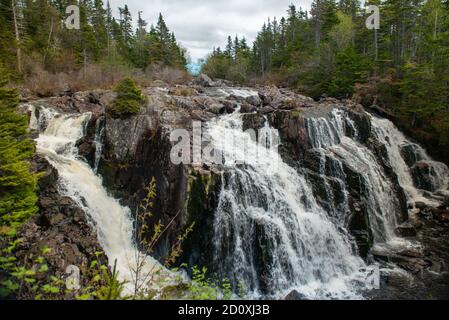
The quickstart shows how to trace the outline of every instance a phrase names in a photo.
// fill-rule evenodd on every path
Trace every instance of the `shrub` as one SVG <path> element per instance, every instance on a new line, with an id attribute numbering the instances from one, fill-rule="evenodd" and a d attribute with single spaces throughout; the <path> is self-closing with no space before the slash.
<path id="1" fill-rule="evenodd" d="M 133 79 L 126 77 L 118 84 L 114 90 L 117 94 L 117 96 L 114 100 L 111 105 L 108 109 L 108 112 L 114 117 L 127 117 L 136 114 L 140 111 L 141 106 L 146 102 L 146 98 L 142 94 L 140 89 Z"/>

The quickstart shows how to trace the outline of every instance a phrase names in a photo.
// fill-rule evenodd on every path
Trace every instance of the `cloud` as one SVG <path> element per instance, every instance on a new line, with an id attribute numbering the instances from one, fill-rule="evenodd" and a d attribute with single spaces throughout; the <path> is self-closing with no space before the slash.
<path id="1" fill-rule="evenodd" d="M 237 34 L 241 37 L 246 37 L 249 44 L 253 41 L 264 22 L 269 18 L 286 16 L 286 11 L 291 3 L 308 10 L 311 0 L 182 0 L 110 0 L 111 6 L 117 15 L 117 8 L 127 3 L 135 21 L 138 11 L 143 11 L 143 18 L 149 23 L 156 23 L 160 11 L 162 13 L 170 29 L 174 31 L 178 40 L 188 51 L 193 60 L 205 57 L 215 47 L 224 47 L 228 35 L 233 36 Z"/>

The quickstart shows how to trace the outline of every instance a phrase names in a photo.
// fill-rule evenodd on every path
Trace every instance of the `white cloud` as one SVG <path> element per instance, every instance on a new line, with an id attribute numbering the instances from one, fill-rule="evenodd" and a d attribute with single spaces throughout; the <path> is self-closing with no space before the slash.
<path id="1" fill-rule="evenodd" d="M 117 7 L 122 7 L 127 3 L 135 21 L 138 11 L 143 11 L 143 18 L 149 23 L 156 23 L 159 13 L 162 13 L 170 29 L 175 32 L 177 39 L 188 51 L 193 60 L 204 57 L 212 51 L 213 47 L 224 46 L 228 35 L 233 36 L 238 33 L 239 37 L 245 36 L 248 40 L 248 44 L 252 42 L 263 24 L 268 18 L 285 16 L 289 5 L 293 3 L 299 8 L 309 9 L 311 0 L 203 0 L 110 0 L 111 6 L 117 13 Z"/>

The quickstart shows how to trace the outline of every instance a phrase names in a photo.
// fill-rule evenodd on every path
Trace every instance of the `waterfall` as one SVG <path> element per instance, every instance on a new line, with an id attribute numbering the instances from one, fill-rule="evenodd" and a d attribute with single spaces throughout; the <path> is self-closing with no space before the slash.
<path id="1" fill-rule="evenodd" d="M 338 168 L 333 170 L 326 170 L 323 164 L 320 174 L 324 177 L 330 175 L 339 181 L 344 194 L 349 194 L 345 183 L 346 175 L 343 169 L 344 165 L 362 179 L 361 185 L 367 190 L 360 190 L 369 215 L 371 229 L 375 242 L 386 242 L 396 238 L 394 231 L 398 223 L 396 213 L 400 211 L 398 199 L 395 197 L 392 185 L 372 151 L 358 141 L 359 134 L 352 120 L 341 110 L 335 109 L 325 118 L 309 118 L 306 122 L 310 141 L 312 145 L 320 155 L 323 162 L 328 159 L 333 162 L 332 168 Z"/>
<path id="2" fill-rule="evenodd" d="M 410 141 L 396 128 L 392 122 L 386 119 L 377 118 L 372 116 L 371 120 L 374 132 L 378 140 L 386 147 L 388 158 L 388 162 L 398 176 L 399 184 L 403 188 L 410 203 L 413 204 L 418 201 L 430 204 L 436 203 L 424 197 L 422 190 L 418 190 L 415 185 L 409 167 L 404 158 L 403 152 L 407 147 L 413 156 L 413 162 L 417 163 L 423 161 L 429 165 L 431 183 L 434 190 L 446 191 L 448 187 L 449 175 L 449 170 L 445 164 L 433 161 L 422 147 Z"/>
<path id="3" fill-rule="evenodd" d="M 259 96 L 258 92 L 253 90 L 247 89 L 238 89 L 228 88 L 226 89 L 218 89 L 218 92 L 224 96 L 227 97 L 231 95 L 238 97 L 245 98 L 247 98 L 253 96 Z"/>
<path id="4" fill-rule="evenodd" d="M 390 121 L 367 115 L 371 123 L 369 142 L 362 139 L 364 134 L 345 110 L 335 109 L 324 117 L 305 118 L 306 131 L 313 156 L 313 170 L 303 161 L 289 165 L 282 159 L 276 147 L 280 143 L 278 134 L 267 121 L 257 136 L 254 132 L 244 132 L 242 114 L 238 112 L 215 118 L 206 124 L 206 131 L 216 158 L 224 158 L 221 189 L 214 215 L 211 266 L 221 279 L 229 279 L 235 289 L 242 285 L 251 298 L 281 298 L 294 289 L 310 299 L 363 298 L 362 292 L 370 287 L 366 280 L 371 268 L 359 257 L 354 239 L 347 230 L 354 204 L 354 192 L 366 212 L 375 247 L 389 249 L 412 244 L 396 236 L 401 204 L 395 192 L 398 183 L 403 190 L 410 205 L 420 200 L 430 203 L 429 192 L 417 188 L 412 171 L 413 166 L 420 165 L 425 169 L 432 190 L 447 193 L 449 177 L 449 169 L 443 164 L 431 160 L 424 149 L 407 139 Z M 29 127 L 40 132 L 36 140 L 38 152 L 46 157 L 59 173 L 58 187 L 61 194 L 72 198 L 85 212 L 88 219 L 97 232 L 99 242 L 109 259 L 111 266 L 116 262 L 121 280 L 128 281 L 127 289 L 131 291 L 134 274 L 140 255 L 133 238 L 133 221 L 130 210 L 108 194 L 96 172 L 101 155 L 104 132 L 99 119 L 96 124 L 95 143 L 96 151 L 93 169 L 79 157 L 76 142 L 84 136 L 91 114 L 64 114 L 51 109 L 30 107 L 32 114 Z M 175 283 L 175 277 L 150 256 L 144 256 L 143 273 L 153 274 L 155 282 Z M 251 91 L 224 92 L 246 98 L 256 94 Z M 324 191 L 324 200 L 315 191 L 318 184 Z M 381 155 L 373 150 L 378 147 L 383 150 Z M 395 172 L 397 182 L 388 172 Z"/>
<path id="5" fill-rule="evenodd" d="M 294 288 L 310 298 L 353 298 L 358 297 L 354 279 L 360 277 L 360 270 L 365 267 L 364 262 L 355 254 L 346 230 L 341 226 L 335 225 L 325 212 L 316 202 L 311 188 L 303 175 L 283 161 L 278 153 L 270 148 L 260 147 L 247 133 L 243 132 L 241 114 L 235 113 L 215 119 L 209 124 L 208 132 L 215 148 L 221 152 L 226 160 L 221 193 L 215 215 L 213 244 L 214 248 L 214 263 L 220 276 L 229 279 L 236 285 L 243 283 L 247 290 L 255 297 L 266 295 L 280 298 Z M 274 164 L 278 167 L 276 171 L 266 170 Z M 237 160 L 246 159 L 246 163 L 242 165 Z"/>
<path id="6" fill-rule="evenodd" d="M 91 116 L 91 113 L 77 114 L 62 114 L 50 109 L 32 107 L 31 128 L 42 130 L 36 140 L 38 152 L 43 155 L 57 170 L 59 175 L 58 188 L 62 195 L 72 198 L 80 208 L 84 210 L 89 220 L 97 232 L 98 240 L 109 260 L 111 268 L 116 260 L 120 280 L 128 282 L 126 288 L 131 293 L 134 288 L 135 272 L 138 262 L 142 257 L 136 248 L 133 238 L 133 224 L 130 209 L 121 205 L 119 201 L 110 196 L 102 185 L 102 180 L 87 163 L 83 162 L 78 155 L 76 143 L 85 133 L 85 128 Z M 145 255 L 142 274 L 146 275 L 153 274 L 155 282 L 168 280 L 169 274 L 155 259 Z M 144 280 L 138 279 L 139 282 Z"/>
<path id="7" fill-rule="evenodd" d="M 98 118 L 96 122 L 95 137 L 94 143 L 95 145 L 95 149 L 94 168 L 94 172 L 97 173 L 103 149 L 103 142 L 105 131 L 105 127 L 101 124 L 104 120 L 104 118 Z"/>
<path id="8" fill-rule="evenodd" d="M 277 151 L 265 146 L 259 146 L 251 134 L 243 131 L 242 117 L 238 112 L 215 119 L 208 124 L 208 133 L 214 146 L 225 159 L 219 202 L 214 217 L 213 266 L 221 277 L 230 279 L 235 287 L 242 283 L 253 297 L 281 297 L 293 288 L 310 298 L 354 298 L 366 285 L 362 280 L 367 267 L 354 250 L 353 239 L 346 229 L 351 212 L 349 201 L 350 194 L 348 173 L 355 179 L 356 192 L 369 218 L 368 227 L 373 237 L 375 248 L 394 249 L 418 246 L 415 242 L 400 238 L 394 233 L 399 224 L 401 205 L 399 198 L 395 193 L 395 183 L 385 170 L 383 165 L 369 145 L 371 143 L 379 144 L 386 149 L 386 160 L 398 178 L 399 186 L 403 188 L 410 203 L 423 198 L 423 192 L 415 187 L 409 168 L 401 152 L 405 145 L 409 146 L 415 162 L 424 161 L 430 164 L 431 179 L 435 189 L 447 189 L 448 170 L 445 165 L 432 161 L 422 148 L 406 139 L 390 121 L 369 116 L 371 123 L 370 143 L 364 142 L 356 124 L 344 110 L 334 109 L 324 117 L 306 118 L 306 127 L 312 153 L 317 156 L 315 165 L 321 186 L 325 191 L 325 203 L 319 202 L 313 187 L 309 171 L 301 165 L 295 169 L 284 162 Z M 277 136 L 266 120 L 263 132 L 269 137 Z"/>
<path id="9" fill-rule="evenodd" d="M 328 117 L 306 119 L 306 124 L 311 145 L 320 156 L 320 174 L 325 185 L 332 211 L 337 212 L 340 217 L 345 215 L 340 208 L 333 207 L 332 190 L 328 187 L 327 178 L 337 179 L 344 195 L 348 195 L 347 176 L 342 167 L 347 168 L 362 178 L 361 188 L 359 192 L 361 196 L 369 215 L 370 228 L 373 235 L 376 249 L 387 248 L 391 249 L 409 247 L 419 247 L 419 244 L 400 238 L 394 233 L 399 223 L 398 214 L 401 210 L 398 196 L 394 190 L 392 180 L 386 173 L 379 160 L 370 148 L 359 141 L 359 132 L 345 110 L 335 109 L 326 116 Z M 447 193 L 449 174 L 449 169 L 442 163 L 432 161 L 423 148 L 407 139 L 394 125 L 391 121 L 366 114 L 371 123 L 371 139 L 386 150 L 385 160 L 397 177 L 399 185 L 404 191 L 410 207 L 418 201 L 424 202 L 430 205 L 438 205 L 439 203 L 424 196 L 424 191 L 417 188 L 413 180 L 410 168 L 414 163 L 425 163 L 430 171 L 428 175 L 433 189 Z M 405 159 L 404 150 L 408 150 L 411 159 L 408 165 Z M 349 211 L 345 202 L 345 211 Z"/>

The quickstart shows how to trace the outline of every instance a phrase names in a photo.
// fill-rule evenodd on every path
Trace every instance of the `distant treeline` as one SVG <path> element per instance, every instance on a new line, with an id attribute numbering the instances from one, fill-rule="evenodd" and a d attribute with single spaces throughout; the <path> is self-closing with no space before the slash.
<path id="1" fill-rule="evenodd" d="M 376 104 L 388 108 L 398 116 L 409 133 L 428 143 L 432 147 L 449 149 L 449 0 L 374 0 L 366 1 L 366 5 L 377 5 L 380 9 L 380 30 L 376 33 L 366 27 L 365 22 L 369 15 L 358 0 L 313 0 L 310 11 L 298 10 L 293 4 L 289 7 L 286 17 L 279 19 L 274 18 L 265 23 L 252 46 L 248 46 L 245 40 L 229 37 L 226 49 L 216 48 L 209 57 L 203 70 L 211 76 L 246 83 L 269 83 L 290 87 L 317 98 L 324 95 L 340 98 L 354 98 L 366 105 Z"/>

